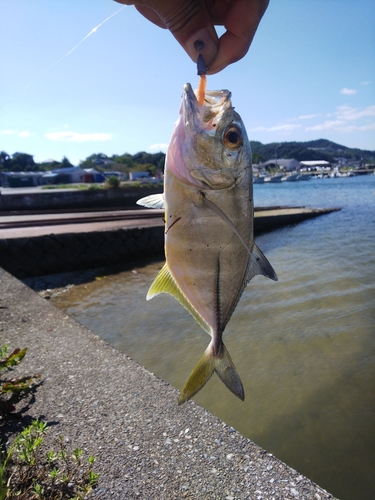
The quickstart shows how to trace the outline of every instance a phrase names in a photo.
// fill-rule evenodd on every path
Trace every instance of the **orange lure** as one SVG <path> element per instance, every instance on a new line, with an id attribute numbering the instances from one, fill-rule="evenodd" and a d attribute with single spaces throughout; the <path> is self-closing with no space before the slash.
<path id="1" fill-rule="evenodd" d="M 206 87 L 206 83 L 207 79 L 205 74 L 201 74 L 203 75 L 200 75 L 200 78 L 198 86 L 197 95 L 197 99 L 200 106 L 203 106 L 205 97 Z"/>

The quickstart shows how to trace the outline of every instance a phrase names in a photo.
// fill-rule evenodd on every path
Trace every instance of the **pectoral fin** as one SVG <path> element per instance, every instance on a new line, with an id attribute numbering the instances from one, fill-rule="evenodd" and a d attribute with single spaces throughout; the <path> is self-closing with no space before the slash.
<path id="1" fill-rule="evenodd" d="M 146 300 L 150 300 L 155 296 L 161 293 L 167 293 L 171 295 L 183 305 L 188 312 L 192 315 L 197 322 L 206 332 L 210 333 L 211 329 L 191 304 L 182 292 L 175 281 L 166 263 L 156 277 L 150 288 L 146 297 Z"/>
<path id="2" fill-rule="evenodd" d="M 164 194 L 153 194 L 140 199 L 136 203 L 136 204 L 143 206 L 147 208 L 158 209 L 164 209 Z"/>
<path id="3" fill-rule="evenodd" d="M 219 216 L 223 221 L 227 223 L 232 230 L 237 236 L 240 240 L 249 254 L 250 255 L 251 255 L 251 251 L 242 236 L 237 229 L 233 223 L 227 216 L 216 204 L 211 201 L 207 199 L 203 193 L 201 193 L 202 201 L 204 205 Z"/>
<path id="4" fill-rule="evenodd" d="M 238 237 L 250 256 L 251 257 L 250 264 L 247 276 L 247 283 L 257 274 L 263 275 L 275 281 L 279 280 L 272 266 L 262 252 L 254 242 L 251 249 L 249 247 L 233 223 L 221 209 L 214 203 L 206 198 L 202 192 L 201 194 L 203 204 L 208 208 L 219 216 L 223 221 L 227 223 L 232 230 Z"/>

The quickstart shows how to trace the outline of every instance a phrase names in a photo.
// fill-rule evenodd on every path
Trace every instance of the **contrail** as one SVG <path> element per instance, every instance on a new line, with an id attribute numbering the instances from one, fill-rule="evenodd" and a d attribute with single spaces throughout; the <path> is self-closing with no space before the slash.
<path id="1" fill-rule="evenodd" d="M 75 50 L 89 37 L 101 27 L 101 26 L 126 7 L 128 6 L 126 4 L 108 17 L 95 27 L 78 43 L 64 55 L 52 64 L 45 69 L 38 75 L 33 79 L 23 88 L 17 93 L 2 105 L 0 106 L 0 110 L 7 104 L 12 101 L 29 87 L 38 79 L 53 67 L 59 63 L 69 55 Z"/>

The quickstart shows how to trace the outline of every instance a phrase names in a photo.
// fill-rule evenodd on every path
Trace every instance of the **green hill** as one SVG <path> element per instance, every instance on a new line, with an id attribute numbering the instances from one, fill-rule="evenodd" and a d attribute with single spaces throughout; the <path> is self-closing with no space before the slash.
<path id="1" fill-rule="evenodd" d="M 375 151 L 369 151 L 356 148 L 349 148 L 325 139 L 318 139 L 318 140 L 303 142 L 289 142 L 262 144 L 261 142 L 251 141 L 252 152 L 255 156 L 254 160 L 261 157 L 261 161 L 267 161 L 275 158 L 275 151 L 277 158 L 289 159 L 293 158 L 299 161 L 318 160 L 325 160 L 333 163 L 335 158 L 342 157 L 353 161 L 357 161 L 361 160 L 365 163 L 370 163 L 375 161 Z"/>

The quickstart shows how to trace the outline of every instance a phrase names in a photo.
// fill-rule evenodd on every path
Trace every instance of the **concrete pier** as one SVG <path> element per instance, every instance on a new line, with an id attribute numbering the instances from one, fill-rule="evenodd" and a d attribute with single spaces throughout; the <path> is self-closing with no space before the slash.
<path id="1" fill-rule="evenodd" d="M 100 212 L 18 215 L 0 216 L 0 266 L 18 278 L 24 278 L 126 263 L 130 259 L 157 256 L 163 257 L 164 245 L 164 226 L 162 210 L 116 210 L 112 211 Z M 329 213 L 335 209 L 319 209 L 299 207 L 268 207 L 255 209 L 254 225 L 255 235 L 265 232 L 301 222 L 310 218 Z"/>
<path id="2" fill-rule="evenodd" d="M 98 486 L 89 498 L 167 500 L 181 499 L 260 500 L 322 500 L 335 498 L 327 492 L 256 445 L 191 401 L 181 407 L 177 405 L 177 391 L 126 356 L 110 346 L 6 272 L 0 269 L 0 343 L 8 343 L 12 347 L 28 347 L 28 353 L 17 369 L 18 374 L 42 373 L 43 384 L 37 389 L 34 401 L 26 412 L 29 418 L 42 418 L 51 425 L 47 440 L 62 434 L 71 448 L 82 447 L 85 453 L 97 456 L 95 471 L 101 474 Z"/>

